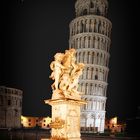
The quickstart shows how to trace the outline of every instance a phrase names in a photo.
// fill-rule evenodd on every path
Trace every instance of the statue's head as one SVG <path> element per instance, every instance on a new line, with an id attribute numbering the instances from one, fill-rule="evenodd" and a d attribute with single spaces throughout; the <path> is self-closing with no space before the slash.
<path id="1" fill-rule="evenodd" d="M 62 61 L 64 56 L 64 54 L 62 53 L 58 53 L 56 54 L 55 54 L 54 58 L 56 59 L 54 60 L 61 61 Z"/>
<path id="2" fill-rule="evenodd" d="M 72 49 L 69 50 L 71 54 L 75 55 L 76 51 L 76 50 L 72 48 Z"/>
<path id="3" fill-rule="evenodd" d="M 77 51 L 73 48 L 69 50 L 67 50 L 66 49 L 65 54 L 75 54 L 76 52 Z"/>
<path id="4" fill-rule="evenodd" d="M 80 63 L 78 64 L 79 68 L 83 69 L 85 66 L 85 64 L 84 63 Z"/>

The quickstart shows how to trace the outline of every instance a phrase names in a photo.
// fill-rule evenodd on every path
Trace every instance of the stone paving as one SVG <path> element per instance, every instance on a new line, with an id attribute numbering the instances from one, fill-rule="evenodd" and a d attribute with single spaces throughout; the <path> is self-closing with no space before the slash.
<path id="1" fill-rule="evenodd" d="M 140 138 L 136 138 L 122 137 L 101 137 L 89 136 L 85 136 L 81 138 L 83 139 L 81 140 L 140 140 Z"/>
<path id="2" fill-rule="evenodd" d="M 101 137 L 89 136 L 85 136 L 80 139 L 82 140 L 140 140 L 140 138 L 136 138 L 124 137 Z M 40 139 L 43 140 L 49 140 L 49 138 L 45 139 Z"/>

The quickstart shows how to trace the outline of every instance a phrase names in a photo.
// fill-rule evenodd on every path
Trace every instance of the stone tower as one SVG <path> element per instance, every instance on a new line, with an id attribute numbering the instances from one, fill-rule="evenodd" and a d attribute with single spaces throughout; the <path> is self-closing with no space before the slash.
<path id="1" fill-rule="evenodd" d="M 0 86 L 0 128 L 20 128 L 21 126 L 21 122 L 22 106 L 22 91 L 18 89 L 5 87 L 6 86 Z"/>
<path id="2" fill-rule="evenodd" d="M 111 22 L 107 19 L 108 1 L 106 0 L 77 0 L 75 4 L 76 14 L 76 18 L 70 22 L 70 35 L 69 46 L 70 48 L 74 48 L 77 50 L 76 59 L 77 57 L 77 62 L 81 62 L 85 64 L 86 66 L 80 80 L 79 85 L 79 91 L 83 92 L 82 98 L 88 102 L 85 106 L 81 108 L 81 130 L 84 131 L 104 132 L 105 119 L 105 115 L 106 97 L 107 85 L 108 85 L 107 81 L 109 69 L 108 68 L 109 60 L 110 54 L 109 56 L 109 51 L 111 42 L 110 38 L 111 34 L 111 30 L 112 26 Z"/>

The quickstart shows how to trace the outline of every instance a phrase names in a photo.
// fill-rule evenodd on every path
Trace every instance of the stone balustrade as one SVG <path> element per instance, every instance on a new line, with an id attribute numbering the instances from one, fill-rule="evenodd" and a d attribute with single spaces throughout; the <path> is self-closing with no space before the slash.
<path id="1" fill-rule="evenodd" d="M 87 16 L 82 16 L 75 19 L 71 21 L 70 26 L 70 36 L 73 36 L 80 33 L 85 33 L 89 32 L 90 33 L 92 32 L 102 34 L 108 37 L 110 37 L 111 33 L 110 35 L 111 31 L 112 25 L 110 21 L 106 18 L 101 16 L 86 15 Z"/>

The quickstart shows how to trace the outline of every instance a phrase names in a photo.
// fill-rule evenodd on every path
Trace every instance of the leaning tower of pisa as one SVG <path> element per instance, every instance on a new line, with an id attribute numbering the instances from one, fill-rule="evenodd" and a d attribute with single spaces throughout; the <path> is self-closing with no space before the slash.
<path id="1" fill-rule="evenodd" d="M 83 74 L 79 82 L 79 91 L 84 94 L 82 94 L 82 98 L 87 101 L 87 105 L 83 106 L 81 110 L 81 130 L 84 131 L 100 132 L 100 133 L 104 132 L 105 119 L 105 115 L 106 98 L 107 85 L 108 85 L 107 81 L 109 69 L 108 67 L 110 54 L 109 53 L 110 46 L 111 42 L 110 38 L 112 25 L 110 21 L 107 19 L 108 1 L 106 0 L 77 0 L 75 4 L 76 14 L 76 18 L 70 22 L 70 34 L 69 47 L 71 48 L 75 48 L 77 51 L 76 55 L 77 61 L 77 62 L 81 62 L 85 64 L 85 68 L 83 72 Z"/>

